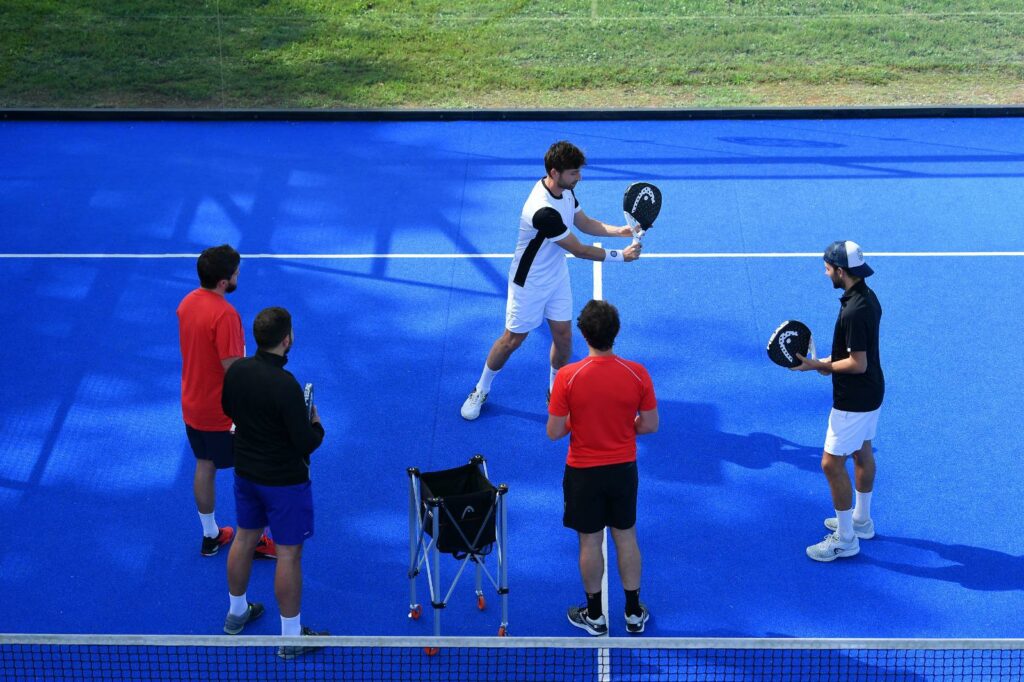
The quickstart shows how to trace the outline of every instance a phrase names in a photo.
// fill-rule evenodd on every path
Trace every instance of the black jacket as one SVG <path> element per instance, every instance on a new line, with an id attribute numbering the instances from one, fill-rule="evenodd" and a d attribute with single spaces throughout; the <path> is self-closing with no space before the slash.
<path id="1" fill-rule="evenodd" d="M 232 364 L 226 372 L 222 397 L 223 411 L 234 421 L 236 428 L 234 439 L 235 471 L 240 476 L 257 484 L 279 486 L 300 484 L 309 480 L 310 454 L 321 445 L 325 432 L 320 424 L 310 424 L 307 418 L 302 388 L 291 373 L 283 369 L 287 358 L 259 350 L 255 356 L 241 359 Z"/>

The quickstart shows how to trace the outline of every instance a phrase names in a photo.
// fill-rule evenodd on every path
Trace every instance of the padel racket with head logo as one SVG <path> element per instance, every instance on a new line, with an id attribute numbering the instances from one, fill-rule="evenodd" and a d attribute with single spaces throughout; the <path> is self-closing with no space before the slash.
<path id="1" fill-rule="evenodd" d="M 304 388 L 303 394 L 307 415 L 307 419 L 312 420 L 312 411 L 314 403 L 314 389 L 312 383 L 307 383 Z"/>
<path id="2" fill-rule="evenodd" d="M 626 190 L 623 199 L 623 211 L 625 218 L 633 233 L 635 242 L 640 241 L 646 231 L 652 227 L 660 212 L 662 205 L 662 195 L 660 190 L 652 184 L 644 182 L 632 183 Z"/>
<path id="3" fill-rule="evenodd" d="M 798 367 L 802 362 L 795 356 L 799 354 L 807 358 L 815 359 L 815 350 L 811 331 L 804 323 L 794 320 L 789 320 L 780 325 L 771 336 L 767 346 L 768 357 L 777 365 L 788 368 Z"/>

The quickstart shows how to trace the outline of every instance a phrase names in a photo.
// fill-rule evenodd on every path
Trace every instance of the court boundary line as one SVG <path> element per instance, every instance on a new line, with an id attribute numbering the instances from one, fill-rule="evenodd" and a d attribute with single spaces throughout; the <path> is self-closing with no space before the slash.
<path id="1" fill-rule="evenodd" d="M 242 253 L 242 259 L 249 260 L 406 260 L 424 259 L 447 260 L 472 259 L 511 259 L 514 254 L 510 253 L 392 253 L 312 254 L 290 253 L 275 254 L 269 253 Z M 200 253 L 0 253 L 0 259 L 10 260 L 83 259 L 197 259 Z M 642 259 L 706 259 L 821 258 L 822 252 L 665 252 L 661 253 L 644 253 Z M 942 258 L 946 257 L 1009 258 L 1024 257 L 1024 251 L 923 251 L 919 252 L 887 251 L 883 252 L 865 252 L 865 257 L 900 258 Z"/>

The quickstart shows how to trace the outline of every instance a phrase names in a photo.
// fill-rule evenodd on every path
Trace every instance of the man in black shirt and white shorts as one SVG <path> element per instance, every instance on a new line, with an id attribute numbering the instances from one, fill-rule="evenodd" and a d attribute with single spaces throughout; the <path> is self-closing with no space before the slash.
<path id="1" fill-rule="evenodd" d="M 825 272 L 836 289 L 844 289 L 839 316 L 836 321 L 830 357 L 814 360 L 798 356 L 802 363 L 794 369 L 800 371 L 816 370 L 823 375 L 831 375 L 833 384 L 833 408 L 830 415 L 821 466 L 828 480 L 836 516 L 825 520 L 825 525 L 831 532 L 823 541 L 808 547 L 806 552 L 811 559 L 827 562 L 856 555 L 859 551 L 859 540 L 873 538 L 874 528 L 870 513 L 871 497 L 876 468 L 872 447 L 884 394 L 884 377 L 880 363 L 879 346 L 879 328 L 882 309 L 875 294 L 863 280 L 874 272 L 866 263 L 860 246 L 853 241 L 836 241 L 824 253 Z M 844 463 L 849 455 L 854 458 L 856 501 L 854 506 L 850 479 Z"/>
<path id="2" fill-rule="evenodd" d="M 572 351 L 572 296 L 565 254 L 592 261 L 629 262 L 639 258 L 641 247 L 639 243 L 619 249 L 607 250 L 581 243 L 568 226 L 574 225 L 586 234 L 603 237 L 633 237 L 629 226 L 611 226 L 589 217 L 582 211 L 573 190 L 581 178 L 580 170 L 585 163 L 584 153 L 568 141 L 558 141 L 550 147 L 544 158 L 546 175 L 535 184 L 521 211 L 517 247 L 509 272 L 505 332 L 492 344 L 479 381 L 462 405 L 461 416 L 468 420 L 476 419 L 490 391 L 492 380 L 531 331 L 547 320 L 551 331 L 550 369 L 547 386 L 549 394 L 557 371 L 569 361 Z"/>

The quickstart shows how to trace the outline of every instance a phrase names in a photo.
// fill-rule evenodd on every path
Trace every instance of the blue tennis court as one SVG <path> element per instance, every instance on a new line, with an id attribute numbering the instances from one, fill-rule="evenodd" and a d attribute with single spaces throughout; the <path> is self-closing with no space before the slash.
<path id="1" fill-rule="evenodd" d="M 0 391 L 1 632 L 216 634 L 227 610 L 224 555 L 204 559 L 191 487 L 193 462 L 181 421 L 176 305 L 196 284 L 195 253 L 227 241 L 244 255 L 238 289 L 229 299 L 242 315 L 252 353 L 251 320 L 265 306 L 282 305 L 294 314 L 296 345 L 287 368 L 301 381 L 314 381 L 327 436 L 312 465 L 317 531 L 304 552 L 303 622 L 339 635 L 428 635 L 431 621 L 407 619 L 408 466 L 443 470 L 484 454 L 494 483 L 508 483 L 511 635 L 575 636 L 564 609 L 582 598 L 574 534 L 561 527 L 561 475 L 567 442 L 550 443 L 544 435 L 548 333 L 538 329 L 499 375 L 480 420 L 466 423 L 458 413 L 504 320 L 506 278 L 519 212 L 551 142 L 566 137 L 585 149 L 589 159 L 576 193 L 589 216 L 618 224 L 623 189 L 635 179 L 656 182 L 666 205 L 638 263 L 602 267 L 603 296 L 618 306 L 624 323 L 616 351 L 648 366 L 658 394 L 662 430 L 640 440 L 639 538 L 644 555 L 643 599 L 651 608 L 650 636 L 857 637 L 1017 637 L 1024 603 L 1024 541 L 1014 525 L 1024 478 L 1020 457 L 1019 291 L 1024 269 L 1024 118 L 661 122 L 229 123 L 0 123 L 0 227 L 8 361 Z M 822 269 L 821 251 L 836 238 L 859 241 L 877 274 L 870 281 L 884 307 L 881 342 L 887 389 L 876 445 L 878 468 L 873 510 L 878 535 L 850 560 L 821 565 L 806 558 L 804 547 L 823 538 L 831 504 L 819 461 L 831 396 L 828 378 L 779 370 L 765 358 L 765 342 L 781 320 L 802 318 L 827 348 L 839 301 Z M 444 614 L 443 634 L 494 635 L 499 622 L 496 595 L 483 613 L 476 611 L 471 580 L 463 579 Z M 245 633 L 278 634 L 270 561 L 254 566 L 248 597 L 267 603 L 268 615 Z M 592 263 L 569 262 L 577 311 L 595 292 Z M 218 522 L 235 523 L 230 473 L 218 478 Z M 611 569 L 612 635 L 621 635 L 622 596 Z"/>

